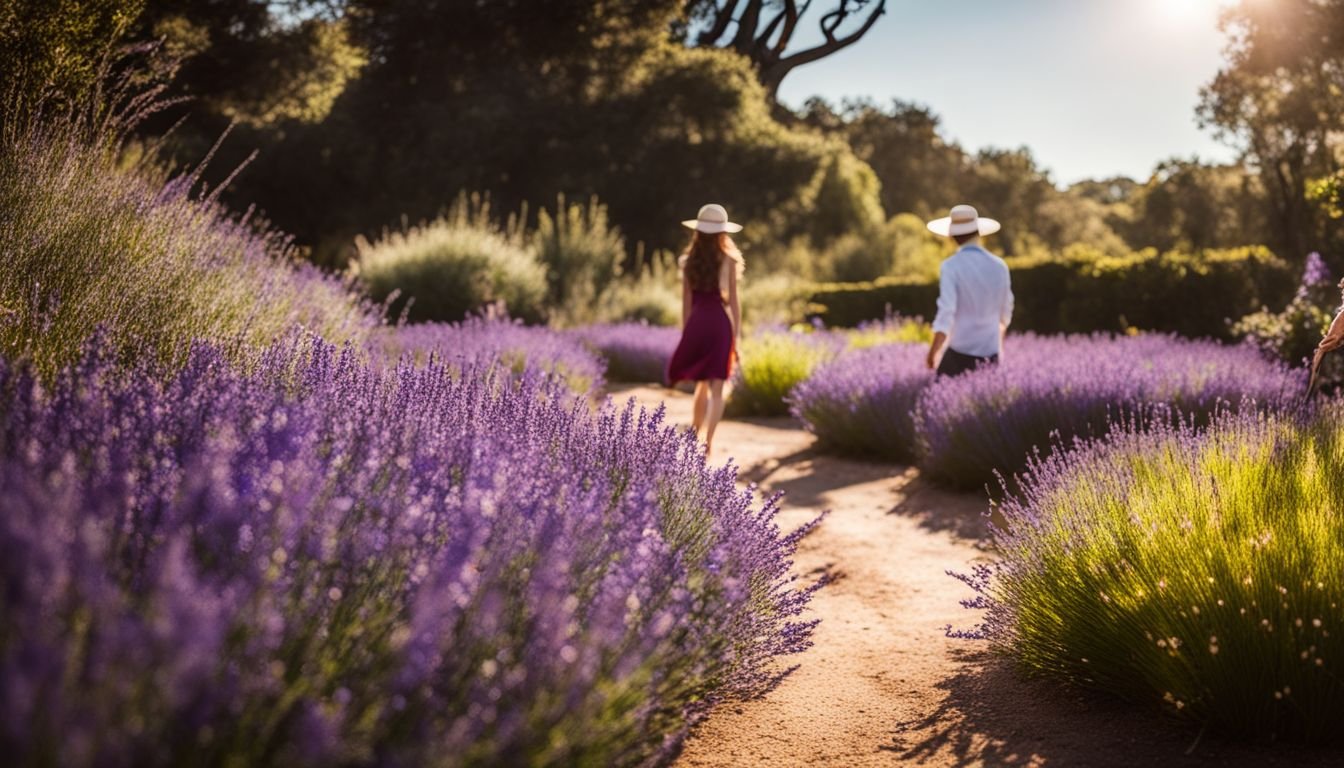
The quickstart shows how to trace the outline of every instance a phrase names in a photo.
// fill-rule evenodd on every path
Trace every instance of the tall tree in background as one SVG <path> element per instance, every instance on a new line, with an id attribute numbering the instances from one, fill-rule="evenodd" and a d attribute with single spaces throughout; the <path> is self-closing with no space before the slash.
<path id="1" fill-rule="evenodd" d="M 1306 197 L 1312 181 L 1337 173 L 1344 161 L 1344 0 L 1243 0 L 1226 11 L 1221 25 L 1229 36 L 1226 65 L 1203 91 L 1199 113 L 1202 123 L 1215 129 L 1224 140 L 1239 148 L 1259 173 L 1272 211 L 1273 245 L 1287 256 L 1301 258 L 1309 249 L 1337 249 L 1342 241 L 1325 229 L 1322 212 Z"/>
<path id="2" fill-rule="evenodd" d="M 191 99 L 192 120 L 187 131 L 199 140 L 213 141 L 225 124 L 236 123 L 261 131 L 278 128 L 288 121 L 312 123 L 324 118 L 337 98 L 363 63 L 362 53 L 352 45 L 337 9 L 315 6 L 311 0 L 292 0 L 286 3 L 269 0 L 147 0 L 133 37 L 162 41 L 167 53 L 184 61 L 176 76 L 178 93 Z"/>
<path id="3" fill-rule="evenodd" d="M 813 8 L 813 0 L 685 0 L 684 22 L 687 42 L 700 47 L 719 47 L 733 50 L 747 57 L 752 63 L 771 101 L 777 100 L 778 89 L 787 75 L 799 66 L 815 62 L 858 42 L 876 23 L 885 12 L 886 0 L 838 0 L 816 15 L 821 40 L 810 47 L 790 49 L 806 16 Z"/>

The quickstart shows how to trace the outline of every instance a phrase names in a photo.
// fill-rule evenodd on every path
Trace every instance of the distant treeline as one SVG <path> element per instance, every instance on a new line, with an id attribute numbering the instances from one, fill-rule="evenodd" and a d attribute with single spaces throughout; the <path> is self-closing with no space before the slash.
<path id="1" fill-rule="evenodd" d="M 238 208 L 252 204 L 328 266 L 344 265 L 354 239 L 435 217 L 463 190 L 490 193 L 496 211 L 598 196 L 630 245 L 630 258 L 682 244 L 677 222 L 709 198 L 723 202 L 751 227 L 744 239 L 758 265 L 819 280 L 918 276 L 929 266 L 908 256 L 917 239 L 891 219 L 899 213 L 931 216 L 955 201 L 971 202 L 1006 224 L 998 246 L 1008 256 L 1038 254 L 1081 243 L 1117 257 L 1142 248 L 1194 251 L 1262 243 L 1294 263 L 1314 248 L 1343 268 L 1339 215 L 1344 35 L 1315 35 L 1311 30 L 1344 28 L 1344 0 L 1245 1 L 1226 10 L 1230 42 L 1224 68 L 1203 90 L 1198 119 L 1244 152 L 1244 163 L 1214 167 L 1189 158 L 1163 161 L 1148 179 L 1101 179 L 1059 189 L 1026 148 L 966 150 L 945 138 L 936 113 L 921 105 L 811 102 L 799 114 L 780 107 L 773 95 L 791 60 L 759 42 L 782 29 L 770 3 L 749 3 L 756 15 L 733 17 L 712 0 L 499 2 L 391 0 L 6 0 L 0 13 L 0 78 L 5 90 L 71 91 L 92 86 L 106 42 L 162 41 L 150 58 L 175 75 L 170 93 L 190 98 L 145 123 L 146 136 L 158 135 L 187 115 L 168 144 L 179 164 L 197 163 L 231 123 L 235 127 L 205 172 L 205 180 L 219 182 L 256 150 L 260 153 L 224 194 Z M 872 23 L 902 24 L 898 8 L 872 3 L 821 4 L 851 9 L 836 37 L 854 43 Z"/>

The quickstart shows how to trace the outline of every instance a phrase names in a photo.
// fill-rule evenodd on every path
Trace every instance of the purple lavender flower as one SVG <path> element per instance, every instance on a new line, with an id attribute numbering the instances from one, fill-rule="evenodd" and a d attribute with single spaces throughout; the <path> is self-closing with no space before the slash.
<path id="1" fill-rule="evenodd" d="M 934 379 L 924 365 L 925 347 L 918 344 L 890 344 L 852 352 L 820 367 L 808 378 L 794 388 L 790 397 L 791 413 L 816 435 L 822 448 L 848 454 L 913 463 L 918 445 L 912 414 L 922 392 Z"/>
<path id="2" fill-rule="evenodd" d="M 979 488 L 1020 472 L 1034 452 L 1049 452 L 1058 443 L 1105 435 L 1113 421 L 1143 416 L 1160 420 L 1183 416 L 1203 420 L 1220 408 L 1266 410 L 1285 408 L 1301 394 L 1302 374 L 1266 360 L 1251 346 L 1232 347 L 1159 335 L 1121 336 L 1010 337 L 1003 362 L 954 379 L 942 379 L 925 391 L 915 410 L 915 428 L 921 442 L 921 466 L 932 478 L 958 487 Z"/>
<path id="3" fill-rule="evenodd" d="M 662 383 L 665 377 L 667 364 L 675 349 L 680 337 L 680 329 L 631 322 L 615 324 L 586 326 L 569 331 L 606 361 L 608 377 L 614 381 L 652 383 Z"/>
<path id="4" fill-rule="evenodd" d="M 529 326 L 506 317 L 473 317 L 455 324 L 430 323 L 406 325 L 388 329 L 377 337 L 375 352 L 381 352 L 382 359 L 394 361 L 407 354 L 423 361 L 433 356 L 454 364 L 485 364 L 497 361 L 517 374 L 527 371 L 537 371 L 559 376 L 577 393 L 597 392 L 603 385 L 605 363 L 571 335 L 542 326 Z"/>
<path id="5" fill-rule="evenodd" d="M 781 672 L 775 658 L 806 648 L 812 623 L 799 618 L 814 588 L 796 587 L 788 570 L 797 535 L 782 537 L 773 519 L 778 505 L 738 489 L 733 468 L 708 468 L 690 436 L 663 423 L 662 414 L 606 404 L 594 413 L 554 379 L 527 367 L 514 378 L 492 365 L 448 360 L 370 368 L 357 347 L 340 349 L 295 336 L 268 349 L 240 374 L 214 345 L 197 344 L 176 369 L 145 361 L 122 369 L 109 338 L 91 341 L 79 364 L 41 385 L 26 367 L 0 360 L 0 594 L 0 744 L 19 765 L 46 759 L 62 765 L 159 765 L 201 761 L 265 765 L 418 764 L 450 754 L 483 764 L 644 762 L 667 758 L 693 721 L 719 700 L 766 690 Z"/>
<path id="6" fill-rule="evenodd" d="M 1311 252 L 1307 257 L 1302 278 L 1296 294 L 1297 298 L 1305 298 L 1311 295 L 1317 286 L 1333 284 L 1332 276 L 1328 267 L 1319 252 Z"/>

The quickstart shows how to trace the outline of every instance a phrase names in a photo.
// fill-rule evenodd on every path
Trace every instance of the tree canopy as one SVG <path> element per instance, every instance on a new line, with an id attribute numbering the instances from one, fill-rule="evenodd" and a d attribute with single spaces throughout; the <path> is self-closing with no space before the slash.
<path id="1" fill-rule="evenodd" d="M 1339 235 L 1326 231 L 1323 214 L 1306 197 L 1312 181 L 1330 177 L 1344 167 L 1344 18 L 1344 0 L 1243 0 L 1225 10 L 1222 25 L 1229 39 L 1225 65 L 1203 91 L 1199 114 L 1201 121 L 1238 149 L 1259 174 L 1271 209 L 1270 225 L 1276 245 L 1287 252 L 1301 254 L 1312 249 L 1336 250 L 1341 243 Z"/>

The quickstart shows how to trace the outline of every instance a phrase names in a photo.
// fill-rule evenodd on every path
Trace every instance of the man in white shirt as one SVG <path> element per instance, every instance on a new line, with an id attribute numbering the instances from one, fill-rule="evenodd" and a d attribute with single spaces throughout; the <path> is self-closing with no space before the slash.
<path id="1" fill-rule="evenodd" d="M 1014 302 L 1008 267 L 1004 261 L 981 246 L 978 238 L 998 231 L 1001 225 L 995 220 L 978 216 L 976 209 L 968 205 L 959 205 L 952 208 L 949 216 L 928 223 L 929 231 L 953 238 L 961 247 L 942 263 L 940 271 L 940 293 L 933 328 L 935 334 L 927 358 L 927 366 L 942 376 L 956 376 L 980 365 L 997 363 L 1002 350 L 1003 337 L 1011 320 Z"/>

